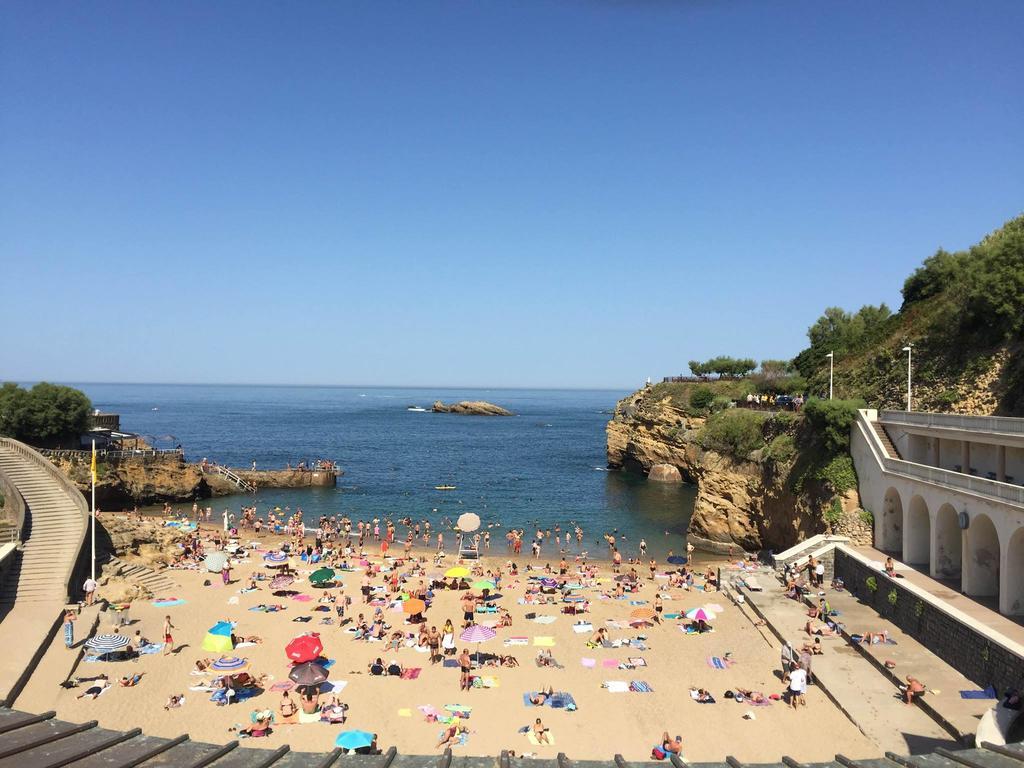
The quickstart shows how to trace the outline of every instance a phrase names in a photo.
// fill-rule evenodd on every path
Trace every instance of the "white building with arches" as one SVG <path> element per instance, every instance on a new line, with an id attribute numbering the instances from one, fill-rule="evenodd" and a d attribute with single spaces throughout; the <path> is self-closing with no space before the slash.
<path id="1" fill-rule="evenodd" d="M 1024 615 L 1024 419 L 894 411 L 861 410 L 852 430 L 851 449 L 858 477 L 862 506 L 874 514 L 875 547 L 911 565 L 926 566 L 931 577 L 943 580 L 959 580 L 963 592 L 969 596 L 997 599 L 1000 612 L 1007 615 Z"/>

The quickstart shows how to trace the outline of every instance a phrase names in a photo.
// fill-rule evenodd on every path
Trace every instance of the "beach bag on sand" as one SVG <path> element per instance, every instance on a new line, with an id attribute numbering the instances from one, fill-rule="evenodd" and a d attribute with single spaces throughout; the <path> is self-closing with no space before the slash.
<path id="1" fill-rule="evenodd" d="M 666 754 L 664 750 L 660 747 L 656 747 L 652 748 L 651 755 L 652 759 L 660 761 L 664 760 L 666 758 Z"/>

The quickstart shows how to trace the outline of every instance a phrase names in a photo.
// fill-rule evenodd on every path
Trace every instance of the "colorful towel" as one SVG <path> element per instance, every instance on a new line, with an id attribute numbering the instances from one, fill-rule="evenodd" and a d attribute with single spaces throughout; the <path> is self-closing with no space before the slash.
<path id="1" fill-rule="evenodd" d="M 513 646 L 524 646 L 529 644 L 529 638 L 525 637 L 508 637 L 504 642 L 505 647 Z"/>
<path id="2" fill-rule="evenodd" d="M 307 602 L 313 599 L 311 596 L 306 594 L 297 594 L 291 597 L 293 598 L 291 599 L 302 602 Z"/>
<path id="3" fill-rule="evenodd" d="M 646 667 L 647 663 L 643 657 L 629 657 L 628 661 L 632 666 L 637 667 Z"/>
<path id="4" fill-rule="evenodd" d="M 300 710 L 298 713 L 298 721 L 302 724 L 317 723 L 321 722 L 321 716 L 319 712 L 308 714 Z"/>
<path id="5" fill-rule="evenodd" d="M 611 693 L 621 693 L 628 692 L 630 689 L 629 683 L 625 681 L 611 680 L 613 681 L 605 681 L 601 686 Z"/>
<path id="6" fill-rule="evenodd" d="M 581 634 L 593 632 L 593 628 L 592 623 L 586 622 L 584 623 L 579 623 L 573 624 L 572 629 L 574 633 Z"/>
<path id="7" fill-rule="evenodd" d="M 401 674 L 401 680 L 416 680 L 419 676 L 422 671 L 422 668 L 406 668 Z"/>
<path id="8" fill-rule="evenodd" d="M 186 600 L 177 598 L 159 598 L 154 600 L 150 603 L 156 607 L 170 607 L 185 604 Z"/>
<path id="9" fill-rule="evenodd" d="M 445 659 L 443 662 L 443 668 L 458 668 L 460 663 L 455 659 Z"/>
<path id="10" fill-rule="evenodd" d="M 728 668 L 730 661 L 721 657 L 715 656 L 708 656 L 707 661 L 708 665 L 714 669 L 721 670 L 729 669 Z"/>
<path id="11" fill-rule="evenodd" d="M 286 681 L 279 681 L 272 684 L 269 690 L 272 692 L 282 692 L 294 689 L 295 685 L 292 681 L 288 680 Z"/>
<path id="12" fill-rule="evenodd" d="M 596 660 L 592 658 L 581 658 L 581 663 L 583 667 L 588 668 L 594 668 L 596 665 Z"/>
<path id="13" fill-rule="evenodd" d="M 653 692 L 653 688 L 645 681 L 631 681 L 630 684 L 629 689 L 634 692 L 647 693 Z"/>
<path id="14" fill-rule="evenodd" d="M 554 637 L 548 636 L 535 636 L 533 639 L 533 646 L 538 647 L 552 647 L 556 645 Z"/>
<path id="15" fill-rule="evenodd" d="M 603 659 L 602 662 L 602 667 L 607 669 L 611 669 L 618 668 L 620 662 L 616 659 Z"/>
<path id="16" fill-rule="evenodd" d="M 147 655 L 156 654 L 164 648 L 164 643 L 151 643 L 142 647 L 137 651 L 141 655 Z"/>

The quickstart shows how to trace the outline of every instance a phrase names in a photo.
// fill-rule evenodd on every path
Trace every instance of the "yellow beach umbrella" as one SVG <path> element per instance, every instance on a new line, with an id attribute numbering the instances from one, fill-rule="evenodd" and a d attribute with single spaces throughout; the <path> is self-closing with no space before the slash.
<path id="1" fill-rule="evenodd" d="M 463 578 L 470 575 L 470 569 L 461 566 L 457 566 L 447 570 L 444 574 L 446 578 Z"/>

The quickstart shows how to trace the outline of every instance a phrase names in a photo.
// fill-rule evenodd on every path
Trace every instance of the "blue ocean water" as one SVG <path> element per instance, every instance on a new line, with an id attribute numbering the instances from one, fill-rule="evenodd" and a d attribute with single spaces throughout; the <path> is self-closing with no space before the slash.
<path id="1" fill-rule="evenodd" d="M 503 528 L 567 528 L 577 521 L 585 531 L 584 546 L 593 557 L 607 554 L 601 534 L 618 530 L 624 554 L 634 554 L 641 537 L 646 539 L 650 552 L 662 558 L 669 549 L 680 552 L 693 503 L 694 489 L 647 482 L 646 478 L 605 470 L 605 425 L 617 400 L 629 392 L 583 390 L 453 389 L 105 384 L 77 384 L 101 410 L 120 413 L 122 429 L 145 435 L 159 447 L 184 446 L 188 460 L 210 459 L 229 466 L 271 468 L 324 458 L 336 461 L 345 472 L 333 489 L 261 490 L 255 499 L 261 511 L 274 506 L 301 507 L 309 521 L 323 514 L 368 520 L 377 517 L 428 519 L 435 526 L 466 511 L 477 512 L 492 531 L 493 547 L 504 550 Z M 514 411 L 515 417 L 479 417 L 407 411 L 410 404 L 428 408 L 435 401 L 487 400 Z M 251 495 L 211 500 L 216 511 L 252 503 Z M 435 491 L 440 484 L 456 485 L 455 491 Z"/>

